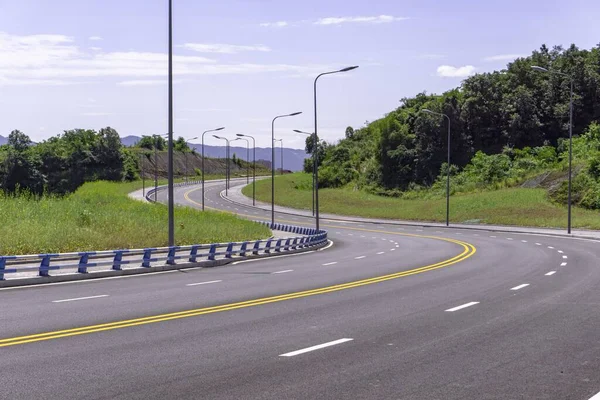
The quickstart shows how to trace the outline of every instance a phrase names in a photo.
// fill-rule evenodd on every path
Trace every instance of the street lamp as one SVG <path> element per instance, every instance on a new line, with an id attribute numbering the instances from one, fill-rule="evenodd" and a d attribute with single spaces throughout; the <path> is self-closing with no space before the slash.
<path id="1" fill-rule="evenodd" d="M 451 125 L 450 118 L 446 114 L 434 112 L 428 109 L 422 109 L 421 111 L 429 114 L 444 117 L 448 120 L 448 127 L 447 150 L 447 167 L 446 202 L 446 226 L 449 226 L 449 209 L 450 187 L 450 166 L 451 132 Z"/>
<path id="2" fill-rule="evenodd" d="M 186 184 L 188 181 L 188 161 L 187 152 L 184 153 L 185 159 L 185 178 Z M 189 142 L 193 140 L 197 140 L 199 138 L 197 137 L 193 137 L 195 138 L 186 139 L 185 142 L 187 147 L 189 148 Z"/>
<path id="3" fill-rule="evenodd" d="M 174 182 L 173 175 L 174 171 L 173 156 L 173 81 L 173 19 L 172 0 L 169 0 L 168 23 L 168 103 L 168 242 L 169 246 L 175 246 L 174 208 Z"/>
<path id="4" fill-rule="evenodd" d="M 281 161 L 281 175 L 283 175 L 283 139 L 276 139 L 273 141 L 277 142 L 277 141 L 281 142 L 281 151 L 280 155 Z"/>
<path id="5" fill-rule="evenodd" d="M 253 136 L 241 134 L 236 134 L 236 136 L 241 137 L 247 137 L 252 139 L 253 143 L 253 206 L 255 206 L 255 187 L 256 167 L 256 152 L 255 139 Z"/>
<path id="6" fill-rule="evenodd" d="M 237 138 L 232 140 L 233 141 L 242 140 L 246 141 L 247 145 L 247 155 L 246 159 L 247 167 L 247 185 L 249 182 L 249 164 L 250 166 L 249 159 L 249 140 L 241 137 L 240 138 L 238 133 L 236 136 L 238 136 Z"/>
<path id="7" fill-rule="evenodd" d="M 347 72 L 355 69 L 359 66 L 351 66 L 339 70 L 322 73 L 317 76 L 314 81 L 314 126 L 314 137 L 313 144 L 317 147 L 314 152 L 313 158 L 314 163 L 315 179 L 315 208 L 316 226 L 317 232 L 319 229 L 319 213 L 318 190 L 318 139 L 317 108 L 317 82 L 320 77 L 326 75 Z"/>
<path id="8" fill-rule="evenodd" d="M 569 234 L 571 234 L 571 230 L 572 214 L 571 210 L 572 206 L 572 198 L 571 194 L 572 182 L 572 137 L 573 115 L 573 100 L 574 84 L 574 80 L 572 76 L 568 74 L 553 70 L 549 70 L 545 68 L 538 66 L 532 66 L 531 68 L 536 71 L 554 74 L 566 77 L 570 80 L 570 95 L 569 118 L 569 145 L 568 190 L 568 225 L 567 229 Z"/>
<path id="9" fill-rule="evenodd" d="M 225 177 L 226 185 L 226 196 L 228 195 L 229 181 L 229 177 L 230 171 L 229 162 L 230 142 L 230 140 L 226 138 L 215 135 L 212 136 L 216 138 L 224 140 L 226 141 L 226 179 Z"/>
<path id="10" fill-rule="evenodd" d="M 271 144 L 272 152 L 271 162 L 272 164 L 272 192 L 272 223 L 273 225 L 275 220 L 274 203 L 274 188 L 275 166 L 275 155 L 274 140 L 275 142 L 274 133 L 274 124 L 276 120 L 280 118 L 296 116 L 302 114 L 302 112 L 296 112 L 294 113 L 276 116 L 272 121 L 272 146 Z"/>
<path id="11" fill-rule="evenodd" d="M 219 131 L 225 129 L 224 127 L 220 127 L 220 128 L 204 131 L 201 136 L 202 140 L 202 158 L 201 162 L 202 176 L 202 209 L 204 212 L 205 206 L 204 193 L 205 181 L 205 177 L 204 156 L 204 137 L 206 133 L 214 132 Z"/>
<path id="12" fill-rule="evenodd" d="M 315 213 L 315 167 L 313 162 L 312 187 L 312 214 L 314 217 Z M 306 132 L 299 130 L 294 130 L 294 132 L 310 136 L 313 136 L 313 133 Z M 314 158 L 314 154 L 315 148 L 313 145 L 313 151 L 311 154 Z"/>

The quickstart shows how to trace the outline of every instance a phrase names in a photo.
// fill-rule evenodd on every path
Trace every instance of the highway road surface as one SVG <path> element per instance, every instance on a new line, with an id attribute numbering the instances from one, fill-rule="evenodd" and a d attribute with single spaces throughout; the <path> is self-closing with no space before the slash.
<path id="1" fill-rule="evenodd" d="M 332 242 L 327 249 L 298 255 L 236 263 L 225 267 L 188 270 L 24 288 L 0 290 L 0 399 L 557 399 L 598 400 L 600 389 L 600 242 L 539 235 L 339 221 L 321 221 Z M 270 212 L 229 203 L 219 196 L 223 183 L 207 183 L 206 206 L 257 219 L 269 218 Z M 199 186 L 176 188 L 176 202 L 196 207 L 201 203 Z M 309 218 L 278 213 L 277 220 L 308 226 L 314 222 Z"/>

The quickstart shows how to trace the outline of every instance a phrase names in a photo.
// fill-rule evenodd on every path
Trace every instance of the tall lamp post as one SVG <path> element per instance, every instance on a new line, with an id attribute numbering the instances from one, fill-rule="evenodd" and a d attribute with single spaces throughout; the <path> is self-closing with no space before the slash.
<path id="1" fill-rule="evenodd" d="M 241 134 L 237 134 L 236 136 L 241 137 L 247 137 L 252 139 L 253 143 L 253 206 L 255 206 L 255 187 L 256 167 L 256 152 L 255 139 L 253 136 Z"/>
<path id="2" fill-rule="evenodd" d="M 281 142 L 281 151 L 280 155 L 281 161 L 281 175 L 283 175 L 283 139 L 276 139 L 273 141 L 277 142 L 277 141 Z"/>
<path id="3" fill-rule="evenodd" d="M 574 80 L 572 76 L 568 74 L 553 70 L 549 70 L 545 68 L 538 66 L 531 66 L 532 69 L 540 72 L 549 73 L 562 76 L 568 78 L 570 82 L 570 94 L 569 117 L 569 151 L 568 184 L 568 224 L 567 228 L 568 234 L 571 234 L 572 220 L 572 196 L 571 192 L 572 184 L 572 137 L 573 115 L 573 102 L 574 84 Z"/>
<path id="4" fill-rule="evenodd" d="M 185 181 L 187 184 L 188 180 L 188 161 L 187 152 L 184 153 L 185 159 Z M 186 145 L 189 149 L 189 142 L 193 140 L 197 140 L 199 138 L 197 137 L 193 137 L 195 138 L 186 139 Z"/>
<path id="5" fill-rule="evenodd" d="M 280 118 L 290 117 L 302 114 L 302 112 L 294 112 L 294 113 L 276 116 L 272 121 L 272 140 L 271 144 L 272 154 L 271 160 L 272 166 L 272 188 L 271 192 L 272 196 L 272 224 L 274 224 L 275 217 L 274 204 L 274 188 L 275 166 L 275 153 L 274 140 L 275 142 L 274 133 L 274 125 L 276 120 Z"/>
<path id="6" fill-rule="evenodd" d="M 174 183 L 173 144 L 173 19 L 172 0 L 169 0 L 168 23 L 168 108 L 168 242 L 169 246 L 174 246 L 175 242 L 174 233 L 175 235 L 174 218 Z"/>
<path id="7" fill-rule="evenodd" d="M 446 226 L 449 226 L 449 209 L 450 187 L 450 166 L 451 132 L 451 125 L 450 118 L 446 114 L 434 112 L 428 109 L 421 109 L 422 112 L 446 118 L 448 122 L 447 150 L 447 171 L 446 194 Z"/>
<path id="8" fill-rule="evenodd" d="M 230 148 L 230 140 L 226 138 L 215 135 L 212 136 L 214 137 L 226 141 L 226 179 L 225 177 L 226 185 L 226 197 L 228 194 L 229 182 L 230 168 L 229 164 L 229 160 L 230 154 L 229 156 Z"/>
<path id="9" fill-rule="evenodd" d="M 249 159 L 249 140 L 241 137 L 240 138 L 238 133 L 236 136 L 239 136 L 235 139 L 231 141 L 243 140 L 246 141 L 247 145 L 247 155 L 246 159 L 247 167 L 247 185 L 249 182 L 249 174 L 250 176 L 249 167 L 250 164 Z"/>
<path id="10" fill-rule="evenodd" d="M 339 70 L 322 73 L 317 76 L 314 81 L 314 139 L 313 141 L 315 148 L 313 159 L 314 163 L 315 179 L 315 210 L 316 226 L 317 232 L 319 229 L 319 214 L 318 181 L 318 138 L 317 107 L 317 81 L 321 76 L 339 73 L 346 72 L 356 69 L 359 66 L 351 66 Z"/>
<path id="11" fill-rule="evenodd" d="M 312 214 L 314 217 L 315 213 L 315 166 L 313 162 L 312 184 Z M 299 130 L 294 130 L 294 132 L 310 136 L 313 136 L 313 133 L 306 132 Z M 313 146 L 313 151 L 310 155 L 314 157 L 314 152 L 316 148 L 317 147 Z"/>
<path id="12" fill-rule="evenodd" d="M 204 156 L 204 137 L 206 133 L 220 131 L 226 128 L 222 127 L 221 127 L 220 128 L 204 131 L 201 136 L 202 140 L 202 158 L 201 162 L 202 176 L 202 209 L 204 212 L 205 206 L 204 194 L 205 182 L 205 177 Z"/>

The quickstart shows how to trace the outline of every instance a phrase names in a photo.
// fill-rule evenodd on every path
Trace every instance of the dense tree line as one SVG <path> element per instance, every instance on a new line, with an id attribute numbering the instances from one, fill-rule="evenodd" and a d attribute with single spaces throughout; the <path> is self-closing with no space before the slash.
<path id="1" fill-rule="evenodd" d="M 475 75 L 463 81 L 460 87 L 438 95 L 421 93 L 411 98 L 403 98 L 399 107 L 381 119 L 372 122 L 359 129 L 348 128 L 344 139 L 335 145 L 319 143 L 321 185 L 332 187 L 341 186 L 353 182 L 359 186 L 374 186 L 380 189 L 403 191 L 433 185 L 442 168 L 446 168 L 447 120 L 420 111 L 426 109 L 445 114 L 450 118 L 452 131 L 451 140 L 452 169 L 461 171 L 477 153 L 498 154 L 515 149 L 549 146 L 556 148 L 568 134 L 570 83 L 569 77 L 535 71 L 531 67 L 535 65 L 570 75 L 574 84 L 574 136 L 585 132 L 593 121 L 600 121 L 600 45 L 588 50 L 582 50 L 573 45 L 566 49 L 559 46 L 550 49 L 544 45 L 528 57 L 518 59 L 510 63 L 505 70 Z M 310 137 L 306 149 L 312 152 L 314 145 Z M 305 170 L 311 171 L 311 160 L 305 162 Z"/>
<path id="2" fill-rule="evenodd" d="M 27 135 L 17 130 L 10 133 L 7 144 L 0 147 L 0 188 L 6 193 L 14 193 L 22 189 L 38 195 L 46 193 L 51 194 L 64 194 L 74 191 L 85 182 L 100 180 L 116 181 L 137 179 L 138 159 L 130 150 L 123 147 L 117 131 L 109 127 L 97 131 L 81 129 L 70 130 L 35 145 Z"/>

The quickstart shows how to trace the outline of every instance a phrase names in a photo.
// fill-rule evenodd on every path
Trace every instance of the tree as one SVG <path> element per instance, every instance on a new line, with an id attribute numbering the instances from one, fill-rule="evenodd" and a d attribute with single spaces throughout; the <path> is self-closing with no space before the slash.
<path id="1" fill-rule="evenodd" d="M 13 147 L 15 151 L 19 152 L 23 152 L 27 150 L 32 143 L 29 137 L 25 134 L 18 130 L 13 130 L 9 135 L 7 144 L 12 147 Z"/>

